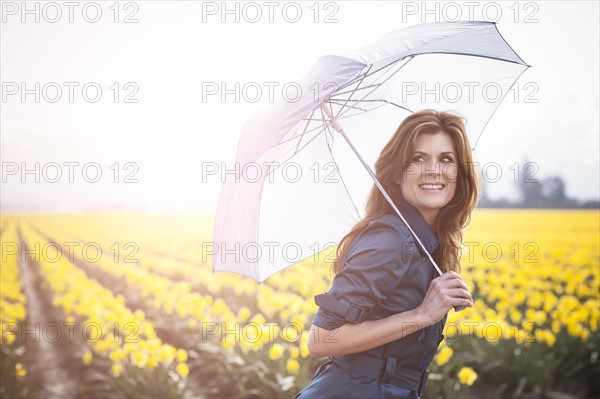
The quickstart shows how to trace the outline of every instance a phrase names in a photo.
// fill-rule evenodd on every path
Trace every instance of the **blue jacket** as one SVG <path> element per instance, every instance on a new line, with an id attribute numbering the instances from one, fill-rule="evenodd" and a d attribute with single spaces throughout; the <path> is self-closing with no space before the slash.
<path id="1" fill-rule="evenodd" d="M 326 293 L 315 296 L 315 301 L 319 308 L 313 320 L 313 324 L 327 330 L 333 330 L 347 323 L 358 323 L 368 320 L 376 320 L 415 308 L 423 302 L 431 280 L 439 275 L 400 217 L 394 212 L 373 221 L 362 231 L 349 248 L 341 270 L 334 278 L 331 289 Z M 428 375 L 427 370 L 443 337 L 442 332 L 448 315 L 432 326 L 421 329 L 414 327 L 414 332 L 400 339 L 363 352 L 333 356 L 319 367 L 311 381 L 294 399 L 317 398 L 419 398 L 426 384 Z M 430 253 L 438 248 L 439 242 L 418 210 L 406 202 L 395 204 Z M 333 332 L 330 338 L 335 339 Z"/>

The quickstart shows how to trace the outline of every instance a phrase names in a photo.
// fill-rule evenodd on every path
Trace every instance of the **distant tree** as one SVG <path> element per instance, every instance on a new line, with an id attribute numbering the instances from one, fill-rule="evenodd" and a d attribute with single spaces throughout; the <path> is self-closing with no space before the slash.
<path id="1" fill-rule="evenodd" d="M 543 184 L 542 193 L 548 205 L 560 207 L 560 206 L 564 205 L 567 199 L 565 192 L 565 183 L 561 177 L 556 176 L 545 179 Z"/>
<path id="2" fill-rule="evenodd" d="M 537 168 L 537 164 L 526 160 L 523 164 L 523 168 L 518 175 L 519 176 L 517 184 L 520 194 L 522 207 L 533 208 L 544 207 L 546 202 L 543 193 L 543 185 L 535 175 Z"/>

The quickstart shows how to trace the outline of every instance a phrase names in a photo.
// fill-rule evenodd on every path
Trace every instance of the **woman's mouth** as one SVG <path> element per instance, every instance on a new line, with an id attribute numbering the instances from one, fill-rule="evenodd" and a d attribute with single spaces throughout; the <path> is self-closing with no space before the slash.
<path id="1" fill-rule="evenodd" d="M 436 192 L 440 191 L 444 189 L 445 185 L 441 184 L 420 184 L 419 187 L 420 188 L 425 191 L 432 192 Z"/>

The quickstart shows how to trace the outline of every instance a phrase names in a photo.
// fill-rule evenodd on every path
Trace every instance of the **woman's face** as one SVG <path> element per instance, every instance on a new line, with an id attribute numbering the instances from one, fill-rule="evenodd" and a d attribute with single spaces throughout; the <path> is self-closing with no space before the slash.
<path id="1" fill-rule="evenodd" d="M 419 210 L 429 225 L 433 226 L 436 217 L 440 209 L 450 202 L 455 194 L 458 171 L 457 157 L 456 150 L 450 135 L 443 131 L 439 131 L 435 133 L 422 133 L 417 137 L 414 150 L 409 164 L 406 168 L 401 184 L 401 192 L 406 201 Z"/>

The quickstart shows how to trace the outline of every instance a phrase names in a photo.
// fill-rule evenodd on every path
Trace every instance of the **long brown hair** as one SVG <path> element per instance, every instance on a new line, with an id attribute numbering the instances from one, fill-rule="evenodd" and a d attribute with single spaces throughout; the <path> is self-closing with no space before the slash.
<path id="1" fill-rule="evenodd" d="M 482 186 L 480 174 L 476 172 L 466 130 L 461 116 L 450 111 L 443 112 L 430 109 L 426 109 L 409 115 L 400 125 L 395 133 L 383 149 L 375 165 L 375 176 L 395 203 L 404 201 L 399 186 L 395 182 L 404 175 L 412 157 L 417 137 L 424 133 L 435 133 L 442 131 L 450 135 L 456 150 L 458 172 L 454 197 L 438 213 L 434 232 L 440 244 L 432 256 L 443 272 L 451 270 L 460 273 L 460 256 L 463 236 L 462 231 L 470 222 L 471 213 L 477 204 Z M 372 221 L 393 210 L 377 186 L 373 185 L 367 200 L 365 217 L 356 224 L 347 235 L 342 238 L 336 252 L 336 259 L 332 266 L 333 275 L 341 270 L 343 260 L 351 244 L 361 231 Z"/>

